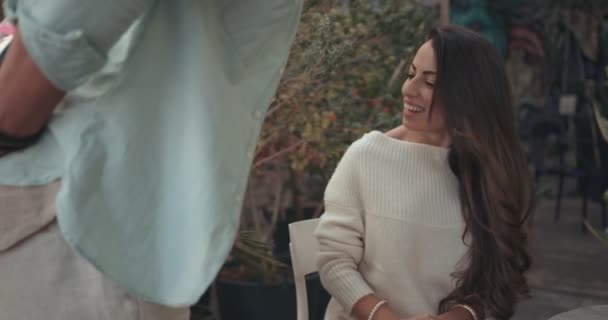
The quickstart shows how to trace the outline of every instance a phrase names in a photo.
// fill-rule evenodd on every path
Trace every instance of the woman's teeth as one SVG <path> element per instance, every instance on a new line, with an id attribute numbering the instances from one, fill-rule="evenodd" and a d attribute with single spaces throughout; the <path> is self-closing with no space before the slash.
<path id="1" fill-rule="evenodd" d="M 404 103 L 404 105 L 405 109 L 411 112 L 416 113 L 421 112 L 425 109 L 423 107 L 410 105 L 406 103 Z"/>

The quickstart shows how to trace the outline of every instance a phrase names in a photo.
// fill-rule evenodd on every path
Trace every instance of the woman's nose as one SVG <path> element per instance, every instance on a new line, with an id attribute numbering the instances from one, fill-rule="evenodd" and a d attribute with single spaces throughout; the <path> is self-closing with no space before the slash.
<path id="1" fill-rule="evenodd" d="M 405 97 L 414 97 L 416 96 L 418 91 L 417 90 L 416 86 L 415 81 L 411 81 L 414 79 L 407 79 L 404 83 L 402 87 L 402 95 Z"/>

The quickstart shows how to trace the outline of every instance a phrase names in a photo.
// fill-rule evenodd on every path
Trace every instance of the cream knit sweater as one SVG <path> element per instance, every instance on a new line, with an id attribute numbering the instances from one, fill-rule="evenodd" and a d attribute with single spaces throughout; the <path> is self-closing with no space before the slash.
<path id="1" fill-rule="evenodd" d="M 398 140 L 373 130 L 351 145 L 337 167 L 325 191 L 325 210 L 315 234 L 319 241 L 318 266 L 322 283 L 333 297 L 326 312 L 326 319 L 352 319 L 349 315 L 354 304 L 365 295 L 372 293 L 388 301 L 389 306 L 404 318 L 417 314 L 425 313 L 436 314 L 439 301 L 452 291 L 455 285 L 452 273 L 465 267 L 467 247 L 463 244 L 462 237 L 464 226 L 458 193 L 457 179 L 447 164 L 448 149 Z"/>

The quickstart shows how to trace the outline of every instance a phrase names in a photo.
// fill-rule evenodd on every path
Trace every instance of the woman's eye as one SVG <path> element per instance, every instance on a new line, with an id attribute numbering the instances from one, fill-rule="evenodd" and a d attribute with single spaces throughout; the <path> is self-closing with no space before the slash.
<path id="1" fill-rule="evenodd" d="M 407 76 L 408 79 L 411 79 L 415 77 L 415 74 L 411 73 L 408 73 Z"/>

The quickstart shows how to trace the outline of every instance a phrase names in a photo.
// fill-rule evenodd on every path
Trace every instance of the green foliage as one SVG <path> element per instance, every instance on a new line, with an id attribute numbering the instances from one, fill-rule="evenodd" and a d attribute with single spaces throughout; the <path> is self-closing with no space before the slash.
<path id="1" fill-rule="evenodd" d="M 289 270 L 272 258 L 270 240 L 279 218 L 290 221 L 295 218 L 285 216 L 285 207 L 298 208 L 298 200 L 304 192 L 304 197 L 320 203 L 322 192 L 339 159 L 350 144 L 364 133 L 373 129 L 388 129 L 397 125 L 401 118 L 401 83 L 406 78 L 402 70 L 436 20 L 435 11 L 415 4 L 412 0 L 386 1 L 381 8 L 370 6 L 369 1 L 359 0 L 345 8 L 342 1 L 307 1 L 289 60 L 263 125 L 256 151 L 241 228 L 255 232 L 242 231 L 229 260 L 221 273 L 224 278 L 255 280 L 270 283 L 284 279 Z M 302 180 L 313 181 L 314 186 L 302 187 Z"/>
<path id="2" fill-rule="evenodd" d="M 401 101 L 400 86 L 405 77 L 402 70 L 435 22 L 436 11 L 417 5 L 412 1 L 385 1 L 382 7 L 374 8 L 366 1 L 353 1 L 350 7 L 341 6 L 342 1 L 318 1 L 310 3 L 305 9 L 288 64 L 264 125 L 258 147 L 258 165 L 268 164 L 267 159 L 285 161 L 291 170 L 329 176 L 341 156 L 349 144 L 371 129 L 387 129 L 398 124 L 401 118 Z M 273 157 L 280 152 L 282 157 Z"/>

